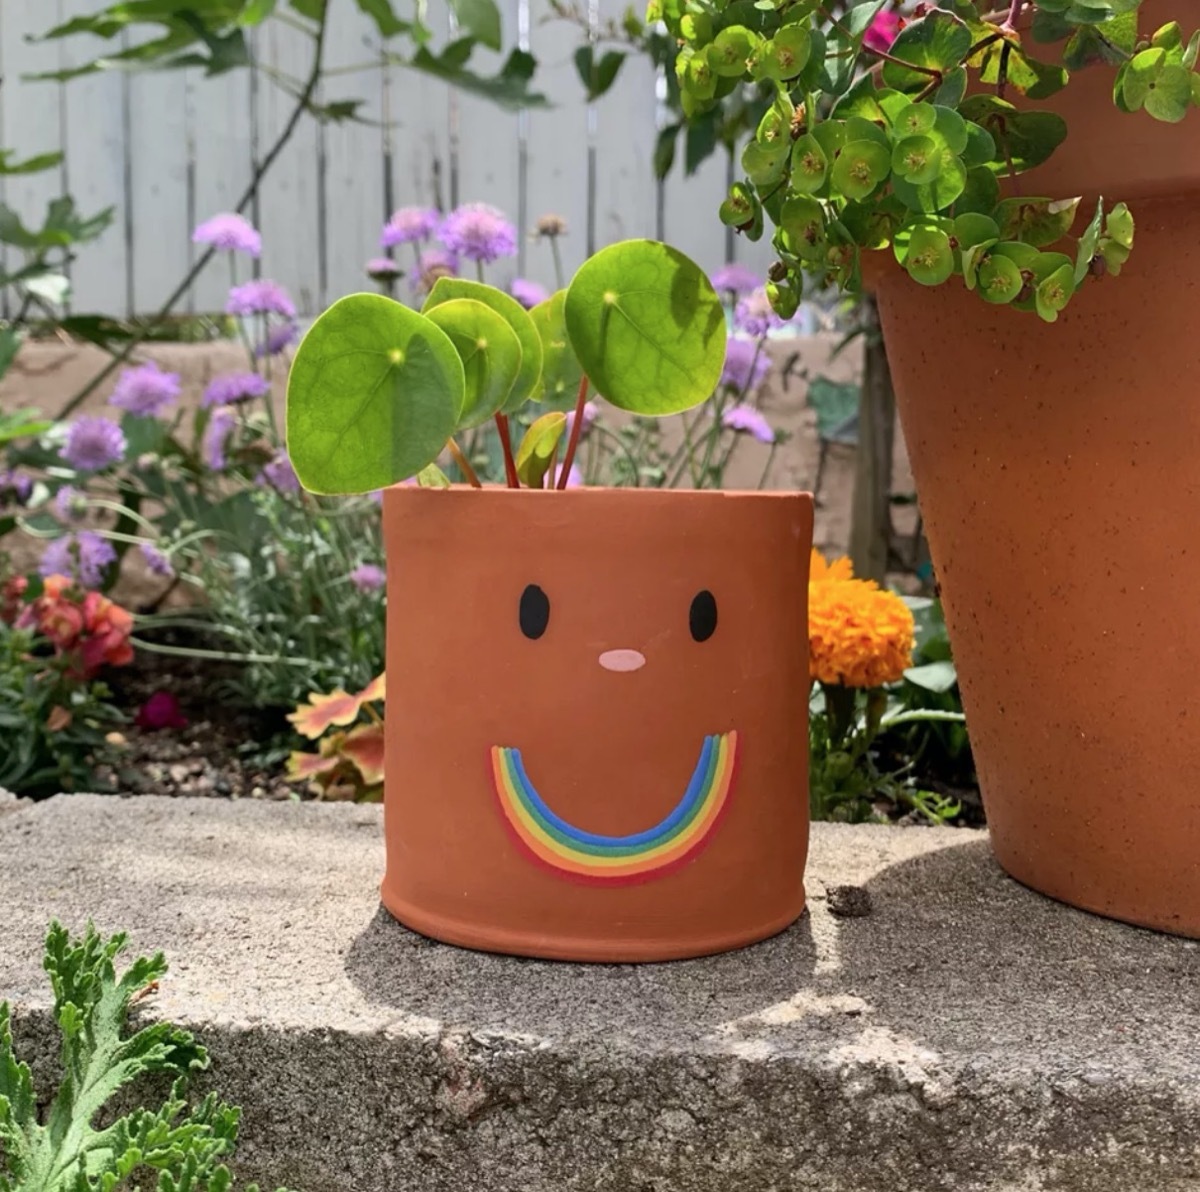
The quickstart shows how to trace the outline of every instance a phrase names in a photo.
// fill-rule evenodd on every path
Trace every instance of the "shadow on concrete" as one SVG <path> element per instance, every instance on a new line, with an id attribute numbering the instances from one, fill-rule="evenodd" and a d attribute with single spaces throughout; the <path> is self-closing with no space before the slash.
<path id="1" fill-rule="evenodd" d="M 807 917 L 775 938 L 737 952 L 699 960 L 643 965 L 581 965 L 523 959 L 474 952 L 430 941 L 402 927 L 381 905 L 368 926 L 354 941 L 346 957 L 346 974 L 369 1002 L 435 1019 L 449 1028 L 500 1029 L 547 1037 L 651 1037 L 659 1047 L 696 1041 L 730 1019 L 752 1013 L 771 1002 L 785 1000 L 810 983 L 816 954 Z"/>
<path id="2" fill-rule="evenodd" d="M 1049 1062 L 1067 1069 L 1164 1075 L 1164 1066 L 1194 1075 L 1200 1060 L 1200 944 L 1111 921 L 1057 903 L 1018 884 L 1003 872 L 982 840 L 893 865 L 867 883 L 874 909 L 869 917 L 841 923 L 839 986 L 864 998 L 871 1007 L 870 1020 L 943 1055 L 992 1053 L 1014 1069 Z"/>

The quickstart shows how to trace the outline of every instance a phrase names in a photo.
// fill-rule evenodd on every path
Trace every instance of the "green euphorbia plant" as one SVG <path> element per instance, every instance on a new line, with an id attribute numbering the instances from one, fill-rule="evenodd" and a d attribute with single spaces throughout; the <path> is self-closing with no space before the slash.
<path id="1" fill-rule="evenodd" d="M 1071 72 L 1098 60 L 1119 66 L 1112 95 L 1117 109 L 1177 123 L 1200 101 L 1200 31 L 1187 37 L 1176 21 L 1152 31 L 1139 29 L 1140 0 L 1012 0 L 1001 13 L 991 12 L 998 0 L 942 0 L 914 5 L 911 18 L 886 51 L 864 37 L 891 0 L 860 0 L 839 16 L 822 0 L 651 0 L 648 18 L 663 21 L 681 45 L 675 68 L 685 115 L 703 115 L 742 84 L 759 84 L 770 103 L 741 157 L 744 179 L 734 183 L 720 213 L 723 221 L 756 241 L 771 220 L 778 257 L 768 288 L 776 312 L 790 318 L 797 306 L 805 272 L 853 292 L 861 283 L 861 251 L 889 248 L 914 280 L 933 287 L 958 276 L 985 301 L 1034 312 L 1052 323 L 1089 275 L 1118 274 L 1133 246 L 1134 220 L 1127 206 L 1102 199 L 1074 244 L 1068 240 L 1082 202 L 1078 196 L 1021 196 L 1015 186 L 1002 198 L 1001 185 L 1048 160 L 1068 134 L 1064 119 L 1035 105 L 1070 84 Z M 1060 47 L 1055 53 L 1033 53 L 1033 42 Z"/>
<path id="2" fill-rule="evenodd" d="M 483 283 L 453 278 L 439 279 L 419 313 L 379 294 L 355 294 L 337 301 L 314 323 L 297 350 L 289 380 L 287 400 L 288 449 L 301 484 L 315 493 L 364 493 L 416 477 L 423 486 L 449 484 L 436 461 L 447 450 L 471 484 L 479 485 L 454 436 L 494 419 L 504 448 L 508 487 L 565 487 L 580 430 L 589 386 L 618 408 L 647 417 L 680 413 L 708 399 L 719 380 L 725 355 L 726 327 L 719 298 L 705 274 L 687 257 L 659 242 L 634 240 L 611 245 L 585 262 L 567 288 L 528 312 L 506 293 Z M 510 441 L 509 418 L 532 401 L 544 408 L 515 449 Z M 561 467 L 554 466 L 569 425 L 570 431 Z M 573 425 L 564 411 L 575 405 Z"/>

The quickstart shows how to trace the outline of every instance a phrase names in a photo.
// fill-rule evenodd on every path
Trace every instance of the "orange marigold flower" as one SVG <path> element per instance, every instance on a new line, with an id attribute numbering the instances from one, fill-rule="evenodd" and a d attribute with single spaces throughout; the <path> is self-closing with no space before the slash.
<path id="1" fill-rule="evenodd" d="M 852 565 L 850 559 L 844 556 L 828 562 L 817 550 L 813 549 L 811 554 L 809 585 L 833 580 L 838 581 L 852 579 Z"/>
<path id="2" fill-rule="evenodd" d="M 915 626 L 911 611 L 896 594 L 879 588 L 873 581 L 851 579 L 848 561 L 839 560 L 828 566 L 822 558 L 823 572 L 809 587 L 809 641 L 811 678 L 824 684 L 870 689 L 899 680 L 911 663 Z M 814 551 L 814 572 L 817 557 Z"/>

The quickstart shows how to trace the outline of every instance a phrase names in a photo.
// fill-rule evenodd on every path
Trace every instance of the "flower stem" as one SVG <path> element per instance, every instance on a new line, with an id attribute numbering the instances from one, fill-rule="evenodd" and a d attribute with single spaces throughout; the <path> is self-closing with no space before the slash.
<path id="1" fill-rule="evenodd" d="M 507 487 L 515 489 L 520 487 L 519 479 L 517 475 L 512 445 L 508 416 L 502 413 L 496 413 L 495 419 L 499 437 L 503 452 Z"/>
<path id="2" fill-rule="evenodd" d="M 447 447 L 457 465 L 470 485 L 475 488 L 481 489 L 482 485 L 476 473 L 454 439 L 450 438 L 447 442 Z"/>
<path id="3" fill-rule="evenodd" d="M 564 491 L 576 453 L 584 419 L 584 408 L 586 401 L 589 381 L 586 374 L 581 377 L 575 409 L 575 414 L 567 449 L 557 487 Z"/>
<path id="4" fill-rule="evenodd" d="M 1025 0 L 1011 0 L 1009 13 L 1004 23 L 1003 28 L 1010 30 L 1014 28 L 1024 6 Z"/>

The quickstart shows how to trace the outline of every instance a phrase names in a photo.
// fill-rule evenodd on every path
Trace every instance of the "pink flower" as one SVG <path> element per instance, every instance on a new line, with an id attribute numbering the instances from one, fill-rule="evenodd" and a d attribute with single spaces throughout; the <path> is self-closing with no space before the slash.
<path id="1" fill-rule="evenodd" d="M 863 44 L 866 49 L 877 52 L 887 52 L 905 25 L 904 19 L 899 13 L 892 11 L 882 11 L 875 16 L 864 35 Z"/>
<path id="2" fill-rule="evenodd" d="M 188 722 L 175 695 L 164 691 L 159 691 L 151 695 L 138 711 L 135 718 L 136 725 L 143 730 L 181 729 L 187 726 Z"/>

